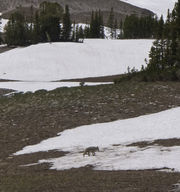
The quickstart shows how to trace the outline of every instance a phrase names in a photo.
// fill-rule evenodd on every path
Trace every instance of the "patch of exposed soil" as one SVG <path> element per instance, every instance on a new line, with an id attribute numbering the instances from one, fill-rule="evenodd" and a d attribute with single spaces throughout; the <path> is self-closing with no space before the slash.
<path id="1" fill-rule="evenodd" d="M 84 78 L 74 79 L 70 79 L 60 80 L 60 82 L 112 82 L 116 79 L 120 79 L 118 78 L 122 77 L 122 75 L 111 75 L 113 76 L 108 76 L 94 77 Z"/>
<path id="2" fill-rule="evenodd" d="M 15 47 L 2 46 L 4 47 L 0 47 L 0 53 L 1 53 L 14 49 Z"/>
<path id="3" fill-rule="evenodd" d="M 0 89 L 0 97 L 7 94 L 11 93 L 15 90 L 7 89 Z"/>
<path id="4" fill-rule="evenodd" d="M 166 147 L 179 146 L 180 146 L 180 139 L 175 138 L 173 139 L 168 139 L 160 140 L 156 140 L 152 142 L 149 142 L 145 141 L 141 142 L 133 143 L 127 146 L 137 146 L 141 148 L 148 147 L 148 146 L 157 145 Z"/>
<path id="5" fill-rule="evenodd" d="M 32 172 L 32 167 L 27 167 L 17 173 L 6 174 L 5 176 L 1 177 L 0 184 L 0 191 L 12 192 L 16 191 L 21 192 L 38 192 L 42 191 L 49 192 L 99 192 L 101 191 L 106 192 L 165 192 L 172 189 L 172 185 L 176 182 L 177 184 L 179 177 L 179 173 L 170 173 L 151 171 L 94 171 L 89 168 L 74 169 L 65 171 L 58 171 L 48 170 L 46 165 L 43 165 L 39 168 L 34 168 Z"/>

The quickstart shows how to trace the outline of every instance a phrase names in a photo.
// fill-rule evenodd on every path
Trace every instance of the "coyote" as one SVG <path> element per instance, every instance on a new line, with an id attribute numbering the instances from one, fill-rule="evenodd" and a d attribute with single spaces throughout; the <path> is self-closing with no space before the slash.
<path id="1" fill-rule="evenodd" d="M 95 152 L 98 151 L 99 151 L 99 147 L 89 147 L 85 149 L 83 155 L 84 156 L 87 154 L 89 157 L 92 153 L 93 156 L 95 156 Z"/>

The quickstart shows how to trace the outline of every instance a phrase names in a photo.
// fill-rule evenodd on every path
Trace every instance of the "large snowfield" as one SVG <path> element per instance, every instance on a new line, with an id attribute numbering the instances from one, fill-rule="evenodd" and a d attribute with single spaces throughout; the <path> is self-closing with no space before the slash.
<path id="1" fill-rule="evenodd" d="M 177 3 L 177 0 L 120 0 L 126 2 L 139 7 L 148 9 L 152 11 L 160 17 L 162 14 L 165 19 L 167 16 L 167 11 L 168 9 L 172 10 L 174 7 L 176 1 Z"/>
<path id="2" fill-rule="evenodd" d="M 49 86 L 49 82 L 58 80 L 89 77 L 94 77 L 121 74 L 127 72 L 127 67 L 140 69 L 142 65 L 146 65 L 144 59 L 149 57 L 148 56 L 149 51 L 152 44 L 152 40 L 100 40 L 96 39 L 94 40 L 85 40 L 84 43 L 49 43 L 33 45 L 25 48 L 17 48 L 7 52 L 0 54 L 0 79 L 5 79 L 27 81 L 31 81 L 36 82 L 34 90 L 37 90 L 38 81 L 41 88 L 42 82 L 48 82 L 47 89 Z M 7 83 L 0 83 L 0 87 L 13 89 L 16 88 L 14 83 L 5 82 Z M 59 84 L 55 83 L 54 87 Z"/>
<path id="3" fill-rule="evenodd" d="M 7 79 L 29 81 L 52 81 L 66 79 L 89 77 L 120 74 L 126 72 L 127 72 L 128 65 L 131 68 L 135 67 L 139 69 L 145 64 L 144 59 L 148 57 L 148 53 L 152 44 L 152 40 L 87 40 L 83 43 L 49 43 L 34 45 L 30 46 L 26 48 L 19 48 L 0 54 L 0 79 Z"/>
<path id="4" fill-rule="evenodd" d="M 48 139 L 36 145 L 28 146 L 13 155 L 20 155 L 29 153 L 33 153 L 41 151 L 56 150 L 70 152 L 63 157 L 52 159 L 41 160 L 37 163 L 49 163 L 53 166 L 50 168 L 61 170 L 82 167 L 88 165 L 92 165 L 94 169 L 103 170 L 132 170 L 155 169 L 163 169 L 180 171 L 180 163 L 179 159 L 180 151 L 180 146 L 166 147 L 155 145 L 151 145 L 151 142 L 158 139 L 163 139 L 180 138 L 180 131 L 179 127 L 180 121 L 179 116 L 180 108 L 173 109 L 154 114 L 123 120 L 113 121 L 115 122 L 97 124 L 84 126 L 79 127 L 59 133 L 57 137 Z M 97 146 L 100 148 L 100 152 L 96 152 L 96 156 L 87 156 L 83 157 L 82 151 L 89 146 Z M 137 146 L 127 146 L 131 143 L 145 141 L 149 142 L 149 146 L 141 148 Z"/>

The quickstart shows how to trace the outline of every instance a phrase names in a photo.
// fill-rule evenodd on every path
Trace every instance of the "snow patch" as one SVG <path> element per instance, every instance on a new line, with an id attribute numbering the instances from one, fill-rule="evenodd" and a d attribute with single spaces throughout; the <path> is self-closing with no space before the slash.
<path id="1" fill-rule="evenodd" d="M 43 89 L 49 91 L 57 88 L 64 87 L 76 87 L 80 86 L 80 83 L 78 82 L 0 82 L 0 88 L 6 89 L 10 89 L 22 92 L 35 92 L 35 91 Z M 111 84 L 110 82 L 108 83 L 85 83 L 85 86 L 93 86 L 105 84 Z"/>
<path id="2" fill-rule="evenodd" d="M 1 19 L 0 30 L 0 32 L 4 32 L 5 27 L 9 20 L 7 19 Z"/>
<path id="3" fill-rule="evenodd" d="M 118 147 L 114 147 L 108 148 L 96 153 L 96 156 L 89 156 L 83 157 L 82 153 L 71 153 L 63 157 L 52 159 L 44 160 L 40 160 L 39 163 L 48 163 L 52 164 L 51 169 L 63 170 L 67 169 L 84 167 L 89 165 L 94 167 L 95 170 L 143 170 L 148 169 L 172 171 L 180 171 L 180 162 L 178 161 L 178 157 L 180 153 L 180 147 L 173 147 L 151 146 L 147 148 L 129 147 L 122 146 Z"/>
<path id="4" fill-rule="evenodd" d="M 64 131 L 58 134 L 59 136 L 45 140 L 36 145 L 28 146 L 13 155 L 19 155 L 44 151 L 52 150 L 69 151 L 70 153 L 63 157 L 47 160 L 38 161 L 40 163 L 47 162 L 51 163 L 53 169 L 66 169 L 82 167 L 87 165 L 91 165 L 95 167 L 95 169 L 106 170 L 124 170 L 155 169 L 168 168 L 173 170 L 180 171 L 180 163 L 179 161 L 180 147 L 173 147 L 151 146 L 144 148 L 126 146 L 129 144 L 142 141 L 152 141 L 160 139 L 180 138 L 180 130 L 178 126 L 180 122 L 179 116 L 180 112 L 180 108 L 173 109 L 154 114 L 123 120 L 114 121 L 114 122 L 89 125 L 78 127 L 74 129 Z M 98 146 L 101 152 L 97 152 L 96 156 L 84 157 L 83 159 L 82 151 L 89 146 Z"/>

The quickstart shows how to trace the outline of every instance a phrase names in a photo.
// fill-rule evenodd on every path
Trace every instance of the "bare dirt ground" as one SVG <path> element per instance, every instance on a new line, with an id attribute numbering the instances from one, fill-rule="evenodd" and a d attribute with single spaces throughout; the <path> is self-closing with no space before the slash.
<path id="1" fill-rule="evenodd" d="M 118 78 L 122 77 L 122 75 L 111 75 L 113 76 L 108 76 L 94 77 L 83 78 L 75 79 L 71 79 L 59 80 L 62 82 L 112 82 L 116 79 L 120 79 Z"/>
<path id="2" fill-rule="evenodd" d="M 1 53 L 14 49 L 16 47 L 12 47 L 4 46 L 5 47 L 0 47 L 0 53 Z"/>
<path id="3" fill-rule="evenodd" d="M 49 164 L 36 165 L 28 167 L 22 167 L 21 165 L 35 163 L 39 160 L 44 158 L 59 157 L 65 154 L 57 151 L 44 152 L 26 155 L 16 156 L 11 156 L 11 154 L 21 149 L 25 146 L 38 143 L 44 139 L 51 137 L 64 130 L 74 128 L 81 125 L 113 121 L 113 120 L 129 118 L 161 111 L 175 107 L 180 106 L 180 82 L 164 82 L 148 83 L 126 82 L 116 85 L 105 85 L 90 87 L 64 88 L 60 88 L 49 92 L 45 91 L 38 91 L 34 93 L 17 94 L 7 97 L 2 96 L 7 90 L 0 90 L 0 186 L 0 191 L 5 192 L 55 192 L 53 191 L 74 192 L 131 192 L 165 192 L 173 189 L 173 184 L 177 183 L 180 179 L 180 173 L 161 172 L 152 170 L 136 171 L 94 171 L 91 167 L 87 167 L 62 171 L 49 170 Z M 154 141 L 154 144 L 166 146 L 180 145 L 180 139 L 173 139 L 171 140 L 162 140 Z M 144 142 L 132 144 L 141 147 L 149 145 L 149 143 Z"/>

